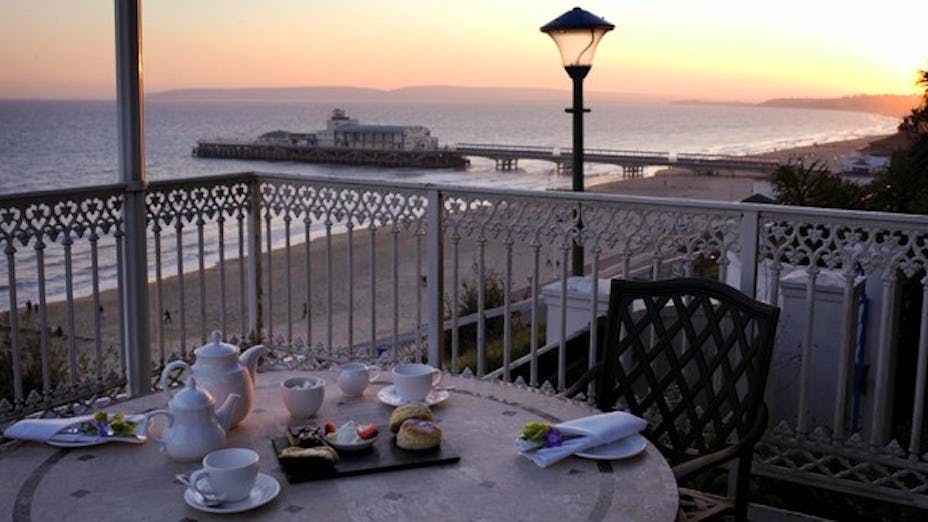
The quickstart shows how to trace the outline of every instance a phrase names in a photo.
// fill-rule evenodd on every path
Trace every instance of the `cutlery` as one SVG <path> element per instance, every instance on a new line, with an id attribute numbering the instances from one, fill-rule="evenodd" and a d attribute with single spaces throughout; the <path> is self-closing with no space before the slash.
<path id="1" fill-rule="evenodd" d="M 193 488 L 189 481 L 189 475 L 180 473 L 174 476 L 175 479 L 194 491 L 202 500 L 203 504 L 210 507 L 214 507 L 222 505 L 224 501 L 210 495 L 206 495 Z"/>

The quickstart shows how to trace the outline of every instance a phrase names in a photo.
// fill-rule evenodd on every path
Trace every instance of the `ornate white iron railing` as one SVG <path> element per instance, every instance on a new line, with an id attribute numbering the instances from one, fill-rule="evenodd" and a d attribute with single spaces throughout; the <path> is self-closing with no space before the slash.
<path id="1" fill-rule="evenodd" d="M 115 185 L 67 191 L 55 191 L 0 198 L 0 240 L 4 253 L 3 267 L 7 277 L 0 289 L 4 303 L 0 320 L 3 342 L 0 346 L 0 365 L 3 369 L 0 418 L 10 418 L 51 406 L 91 400 L 109 394 L 125 384 L 125 358 L 121 350 L 121 324 L 118 320 L 116 337 L 102 335 L 105 310 L 100 302 L 100 274 L 118 281 L 123 268 L 120 250 L 125 237 L 122 228 L 122 186 Z M 49 286 L 54 287 L 57 316 L 49 316 Z M 87 328 L 78 333 L 76 326 L 78 315 L 86 319 Z M 75 282 L 75 271 L 89 275 L 80 284 Z M 81 309 L 75 305 L 79 294 L 88 294 Z M 120 301 L 116 310 L 110 309 L 107 314 L 121 315 L 122 305 Z M 103 267 L 100 261 L 101 255 L 108 260 Z"/>
<path id="2" fill-rule="evenodd" d="M 585 302 L 587 322 L 605 313 L 598 284 L 578 295 L 566 275 L 572 242 L 585 246 L 588 278 L 694 276 L 715 277 L 785 308 L 769 398 L 775 421 L 757 455 L 757 473 L 928 507 L 923 417 L 928 357 L 928 281 L 925 277 L 928 218 L 790 207 L 558 192 L 506 191 L 432 185 L 245 173 L 148 184 L 146 192 L 147 238 L 133 238 L 122 234 L 123 185 L 0 197 L 0 245 L 4 250 L 0 296 L 0 422 L 48 409 L 75 409 L 124 392 L 127 350 L 138 350 L 159 369 L 173 357 L 186 357 L 217 326 L 236 344 L 263 342 L 275 348 L 267 366 L 313 367 L 351 358 L 388 362 L 423 357 L 449 371 L 525 384 L 553 392 L 567 387 L 572 363 L 589 364 L 597 342 L 595 328 L 576 352 L 576 334 L 568 329 L 569 300 Z M 123 303 L 115 289 L 123 274 L 122 247 L 125 241 L 146 241 L 149 267 L 149 346 L 125 346 Z M 543 302 L 543 288 L 550 289 L 558 302 Z"/>

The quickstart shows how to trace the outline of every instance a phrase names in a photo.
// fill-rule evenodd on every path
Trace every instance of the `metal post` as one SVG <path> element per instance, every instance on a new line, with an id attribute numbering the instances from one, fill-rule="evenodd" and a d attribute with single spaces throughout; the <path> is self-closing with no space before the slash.
<path id="1" fill-rule="evenodd" d="M 254 340 L 257 344 L 262 342 L 262 320 L 263 312 L 262 301 L 261 234 L 261 204 L 260 181 L 255 177 L 249 182 L 249 208 L 246 220 L 247 235 L 248 271 L 247 281 L 248 309 L 248 324 L 249 334 L 254 335 Z"/>
<path id="2" fill-rule="evenodd" d="M 144 152 L 141 19 L 139 0 L 115 0 L 116 50 L 116 68 L 118 119 L 119 166 L 122 180 L 125 184 L 123 215 L 125 234 L 123 249 L 125 263 L 124 280 L 120 282 L 121 298 L 124 304 L 122 321 L 125 326 L 122 342 L 126 363 L 127 391 L 134 396 L 150 393 L 152 379 L 151 348 L 149 342 L 147 260 Z"/>
<path id="3" fill-rule="evenodd" d="M 590 70 L 590 66 L 566 66 L 565 69 L 573 82 L 573 107 L 564 111 L 573 114 L 572 191 L 577 192 L 584 192 L 584 151 L 583 114 L 590 111 L 583 108 L 583 81 Z M 574 241 L 572 249 L 572 276 L 584 276 L 584 251 L 578 239 Z M 581 216 L 577 215 L 577 222 L 578 231 L 582 231 L 583 226 Z"/>
<path id="4" fill-rule="evenodd" d="M 442 194 L 437 190 L 428 190 L 428 205 L 426 213 L 427 223 L 427 284 L 428 324 L 428 364 L 439 369 L 441 363 L 440 357 L 443 339 L 443 267 L 442 222 Z"/>
<path id="5" fill-rule="evenodd" d="M 739 285 L 742 292 L 751 297 L 755 297 L 756 291 L 758 258 L 759 224 L 759 213 L 756 211 L 745 211 L 742 215 L 740 231 L 741 255 L 740 280 Z M 721 255 L 727 255 L 724 251 Z M 776 303 L 771 303 L 776 306 Z"/>
<path id="6" fill-rule="evenodd" d="M 889 442 L 892 434 L 893 401 L 895 392 L 894 379 L 896 363 L 896 354 L 893 345 L 896 338 L 901 295 L 897 290 L 897 277 L 895 267 L 889 266 L 884 268 L 882 279 L 883 289 L 881 304 L 879 340 L 877 348 L 875 377 L 871 382 L 873 393 L 872 421 L 869 442 L 872 447 L 882 446 Z"/>

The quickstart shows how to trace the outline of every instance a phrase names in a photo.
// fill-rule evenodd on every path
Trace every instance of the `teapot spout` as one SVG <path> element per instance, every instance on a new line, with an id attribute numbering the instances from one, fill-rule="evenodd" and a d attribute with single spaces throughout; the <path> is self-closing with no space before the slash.
<path id="1" fill-rule="evenodd" d="M 257 365 L 259 358 L 269 352 L 269 349 L 262 345 L 257 345 L 250 348 L 240 355 L 240 363 L 247 368 L 251 376 L 253 384 L 256 380 Z"/>
<path id="2" fill-rule="evenodd" d="M 215 412 L 219 423 L 223 430 L 227 432 L 230 428 L 234 410 L 236 405 L 241 398 L 240 394 L 232 393 L 226 397 L 226 399 L 220 408 Z"/>

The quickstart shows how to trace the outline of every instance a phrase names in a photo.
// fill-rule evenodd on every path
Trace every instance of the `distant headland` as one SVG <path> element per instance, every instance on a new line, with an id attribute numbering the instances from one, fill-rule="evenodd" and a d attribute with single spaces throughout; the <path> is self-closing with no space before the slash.
<path id="1" fill-rule="evenodd" d="M 148 94 L 147 98 L 153 101 L 174 101 L 307 102 L 322 102 L 345 103 L 355 102 L 434 103 L 474 103 L 493 102 L 520 103 L 563 102 L 570 97 L 570 91 L 557 89 L 504 87 L 469 87 L 436 85 L 432 86 L 412 86 L 393 89 L 381 89 L 347 86 L 263 87 L 241 88 L 192 88 L 167 90 Z M 654 102 L 684 105 L 722 105 L 826 109 L 873 113 L 894 117 L 902 117 L 919 104 L 921 99 L 918 95 L 864 94 L 832 98 L 776 98 L 757 103 L 730 101 L 710 101 L 695 99 L 676 100 L 647 94 L 593 91 L 584 94 L 589 103 L 620 102 Z"/>
<path id="2" fill-rule="evenodd" d="M 698 100 L 680 100 L 672 101 L 671 104 L 692 105 L 726 105 L 764 107 L 802 108 L 815 109 L 838 110 L 873 113 L 893 117 L 901 117 L 908 114 L 911 110 L 919 105 L 921 97 L 917 95 L 897 95 L 891 94 L 869 95 L 862 94 L 835 98 L 782 98 L 772 99 L 759 103 L 706 101 Z"/>
<path id="3" fill-rule="evenodd" d="M 477 102 L 562 102 L 569 100 L 570 92 L 565 90 L 537 88 L 437 86 L 412 86 L 393 89 L 380 89 L 346 86 L 266 87 L 242 88 L 196 88 L 167 90 L 148 94 L 146 98 L 157 101 L 274 101 L 335 102 L 339 103 L 372 101 L 389 102 L 458 102 L 462 103 Z M 668 99 L 642 94 L 591 91 L 586 94 L 587 100 L 597 102 L 639 101 L 643 100 L 666 101 Z"/>

